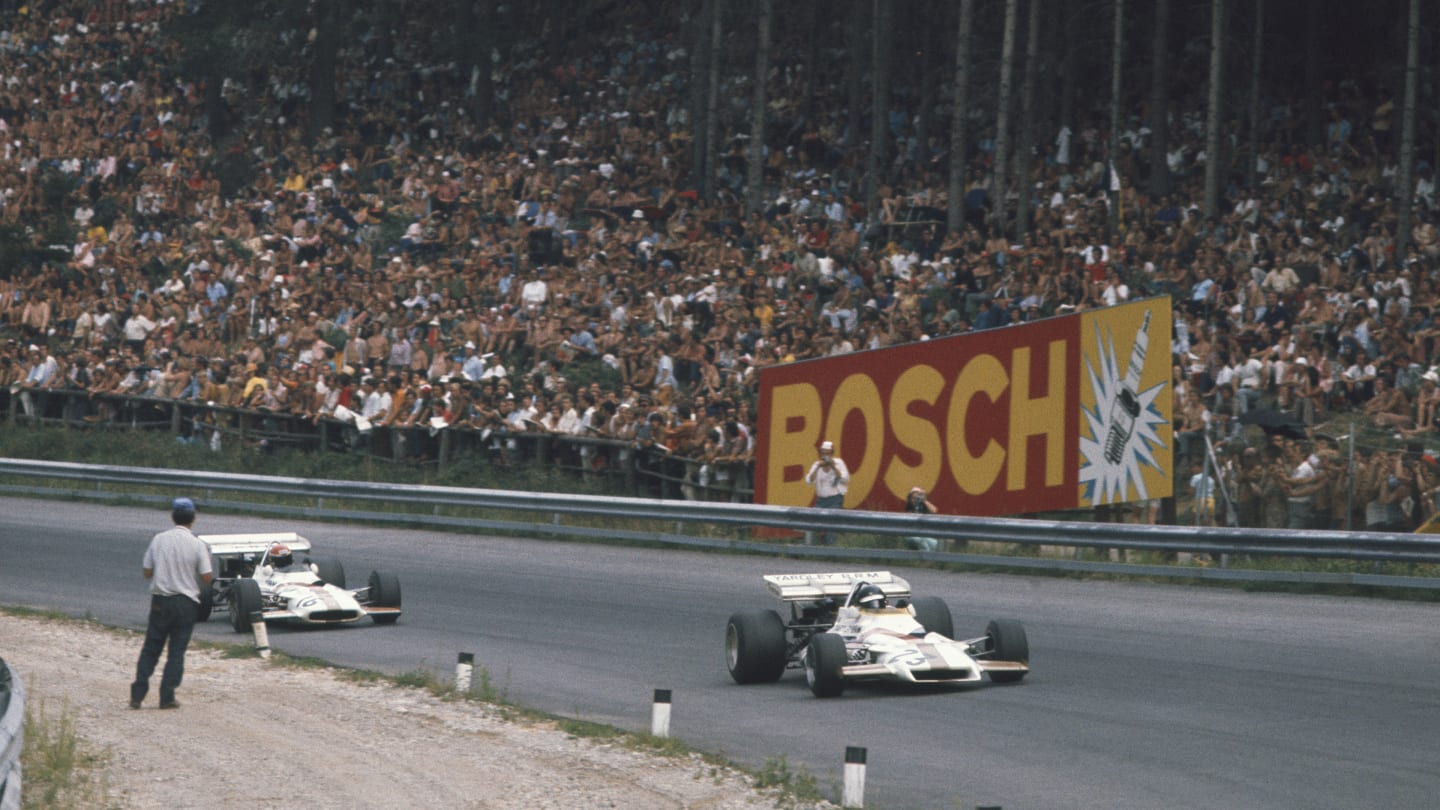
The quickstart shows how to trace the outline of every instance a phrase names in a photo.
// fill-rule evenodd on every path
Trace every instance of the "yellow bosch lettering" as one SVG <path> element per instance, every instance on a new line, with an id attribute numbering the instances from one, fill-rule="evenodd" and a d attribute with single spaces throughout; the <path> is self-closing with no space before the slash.
<path id="1" fill-rule="evenodd" d="M 1046 395 L 1037 397 L 1030 396 L 1031 348 L 1019 347 L 1012 353 L 1011 370 L 1013 385 L 1010 398 L 1009 429 L 1009 462 L 1007 470 L 1007 488 L 1015 492 L 1025 486 L 1028 456 L 1027 451 L 1029 437 L 1045 436 L 1045 486 L 1055 486 L 1063 483 L 1065 442 L 1067 437 L 1065 412 L 1066 344 L 1062 341 L 1052 341 L 1049 345 L 1048 366 L 1046 370 Z"/>
<path id="2" fill-rule="evenodd" d="M 971 400 L 978 395 L 985 395 L 992 403 L 998 400 L 1009 384 L 1008 371 L 994 355 L 982 354 L 974 357 L 965 364 L 957 378 L 950 400 L 945 441 L 950 472 L 960 489 L 967 494 L 983 494 L 989 490 L 997 479 L 1005 461 L 1005 450 L 997 441 L 987 437 L 984 451 L 978 456 L 971 453 L 966 434 L 967 415 Z"/>

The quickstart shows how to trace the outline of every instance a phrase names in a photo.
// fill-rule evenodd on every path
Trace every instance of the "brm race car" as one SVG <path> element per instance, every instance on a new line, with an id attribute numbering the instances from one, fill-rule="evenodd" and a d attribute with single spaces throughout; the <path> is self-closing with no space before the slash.
<path id="1" fill-rule="evenodd" d="M 347 589 L 344 567 L 337 560 L 312 560 L 305 554 L 311 550 L 310 542 L 296 533 L 201 535 L 213 556 L 213 582 L 202 603 L 200 621 L 208 620 L 213 610 L 228 611 L 232 627 L 238 632 L 249 631 L 257 614 L 265 622 L 289 622 L 313 625 L 352 623 L 368 616 L 377 624 L 393 624 L 401 615 L 401 590 L 396 576 L 372 571 L 365 588 Z"/>
<path id="2" fill-rule="evenodd" d="M 788 668 L 804 670 L 807 683 L 816 697 L 837 697 L 851 681 L 882 680 L 926 684 L 970 684 L 987 678 L 994 683 L 1019 682 L 1028 672 L 1028 643 L 1023 626 L 1015 620 L 991 620 L 984 635 L 970 640 L 954 640 L 951 612 L 939 597 L 912 597 L 908 583 L 886 571 L 873 572 L 765 575 L 767 587 L 789 607 L 789 621 L 773 610 L 741 611 L 731 616 L 726 628 L 725 649 L 730 675 L 739 684 L 776 682 Z"/>

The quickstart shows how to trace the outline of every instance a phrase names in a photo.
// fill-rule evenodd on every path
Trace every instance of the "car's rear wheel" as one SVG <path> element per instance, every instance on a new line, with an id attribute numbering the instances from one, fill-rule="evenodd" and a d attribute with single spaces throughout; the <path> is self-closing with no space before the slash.
<path id="1" fill-rule="evenodd" d="M 214 582 L 201 585 L 201 596 L 196 616 L 197 623 L 203 623 L 209 620 L 213 611 L 215 599 L 215 595 Z"/>
<path id="2" fill-rule="evenodd" d="M 398 578 L 392 574 L 377 572 L 371 572 L 369 579 L 370 604 L 380 607 L 401 608 L 401 590 Z M 375 615 L 371 617 L 375 624 L 390 624 L 396 622 L 399 617 L 398 613 Z"/>
<path id="3" fill-rule="evenodd" d="M 1023 626 L 1018 620 L 998 619 L 990 621 L 986 629 L 986 634 L 990 641 L 992 652 L 991 657 L 997 660 L 1028 663 L 1029 658 L 1027 637 Z M 993 682 L 1002 683 L 1019 682 L 1027 673 L 1023 671 L 1017 672 L 991 672 L 990 677 Z"/>
<path id="4" fill-rule="evenodd" d="M 783 675 L 786 664 L 786 632 L 784 623 L 777 612 L 770 610 L 737 612 L 729 618 L 726 629 L 725 648 L 728 669 L 733 679 L 740 684 L 775 682 Z"/>
<path id="5" fill-rule="evenodd" d="M 807 647 L 804 660 L 807 683 L 815 697 L 839 697 L 844 691 L 844 682 L 842 669 L 847 660 L 847 651 L 844 639 L 836 633 L 820 633 L 812 637 Z"/>
<path id="6" fill-rule="evenodd" d="M 251 579 L 239 579 L 233 583 L 228 592 L 228 603 L 232 627 L 237 632 L 246 632 L 252 628 L 252 614 L 262 610 L 263 604 L 259 584 Z"/>
<path id="7" fill-rule="evenodd" d="M 343 565 L 339 560 L 322 559 L 314 562 L 317 576 L 324 582 L 340 588 L 346 588 L 346 577 Z"/>
<path id="8" fill-rule="evenodd" d="M 938 633 L 948 638 L 954 638 L 953 622 L 952 615 L 947 604 L 942 598 L 931 596 L 913 598 L 911 604 L 915 619 L 929 632 Z"/>

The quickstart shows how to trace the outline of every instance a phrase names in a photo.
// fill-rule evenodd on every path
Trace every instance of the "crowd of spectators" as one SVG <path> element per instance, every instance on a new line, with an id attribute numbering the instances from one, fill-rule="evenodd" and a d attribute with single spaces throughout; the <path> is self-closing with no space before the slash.
<path id="1" fill-rule="evenodd" d="M 139 1 L 32 4 L 0 19 L 0 226 L 20 229 L 64 209 L 64 223 L 25 237 L 40 248 L 65 235 L 64 251 L 35 271 L 0 270 L 0 379 L 30 413 L 45 387 L 187 399 L 306 417 L 557 432 L 662 442 L 681 454 L 743 464 L 750 456 L 758 368 L 1002 326 L 1158 294 L 1173 296 L 1177 485 L 1204 454 L 1204 437 L 1241 446 L 1240 415 L 1269 406 L 1310 428 L 1337 411 L 1355 411 L 1420 446 L 1437 438 L 1440 240 L 1432 166 L 1420 162 L 1415 189 L 1395 189 L 1394 103 L 1383 93 L 1347 81 L 1330 88 L 1325 143 L 1306 145 L 1295 105 L 1269 105 L 1253 188 L 1237 159 L 1219 216 L 1200 214 L 1205 156 L 1198 107 L 1177 109 L 1167 159 L 1173 194 L 1149 195 L 1148 132 L 1138 115 L 1126 120 L 1117 194 L 1110 190 L 1103 111 L 1044 137 L 1033 183 L 1034 223 L 1018 241 L 993 226 L 986 176 L 994 134 L 981 126 L 967 171 L 965 227 L 947 233 L 943 140 L 918 137 L 912 96 L 888 117 L 894 145 L 875 212 L 863 206 L 863 143 L 847 138 L 842 89 L 795 79 L 802 67 L 779 57 L 772 81 L 764 211 L 744 209 L 744 137 L 728 131 L 712 200 L 691 186 L 687 49 L 663 24 L 622 9 L 605 29 L 581 33 L 563 55 L 521 42 L 498 71 L 496 125 L 477 130 L 468 114 L 473 83 L 423 56 L 430 14 L 410 14 L 385 58 L 363 37 L 339 52 L 337 126 L 315 141 L 304 136 L 305 87 L 279 71 L 265 83 L 224 88 L 236 133 L 220 144 L 207 134 L 204 86 L 179 70 L 179 46 L 166 30 L 183 5 Z M 1406 255 L 1395 255 L 1396 194 L 1414 194 L 1418 222 Z M 744 75 L 721 88 L 734 121 L 743 121 Z M 1280 445 L 1283 498 L 1307 497 Z M 215 167 L 240 158 L 254 170 L 230 189 Z M 72 416 L 93 421 L 112 417 L 102 396 Z M 1119 204 L 1122 229 L 1110 231 L 1109 205 Z"/>

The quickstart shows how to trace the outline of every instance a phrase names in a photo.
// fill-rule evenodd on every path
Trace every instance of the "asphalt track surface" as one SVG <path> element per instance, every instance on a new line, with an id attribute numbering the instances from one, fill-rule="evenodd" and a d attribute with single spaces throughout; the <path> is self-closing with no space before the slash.
<path id="1" fill-rule="evenodd" d="M 902 570 L 918 594 L 938 595 L 950 603 L 958 636 L 980 635 L 989 618 L 1018 618 L 1028 629 L 1033 671 L 1021 685 L 921 690 L 854 686 L 837 700 L 815 700 L 796 671 L 777 684 L 739 687 L 730 681 L 723 662 L 723 627 L 735 609 L 774 606 L 760 578 L 763 573 L 853 570 L 853 565 L 205 515 L 196 532 L 300 531 L 321 555 L 341 559 L 351 583 L 361 583 L 373 567 L 399 575 L 406 611 L 398 625 L 271 631 L 271 645 L 287 653 L 393 673 L 428 669 L 449 677 L 458 652 L 472 652 L 499 692 L 526 706 L 647 731 L 654 688 L 674 690 L 672 733 L 687 742 L 755 767 L 780 757 L 815 776 L 822 789 L 838 800 L 846 745 L 868 748 L 867 808 L 1215 808 L 1432 808 L 1440 792 L 1440 606 L 1348 598 L 1243 593 L 1235 590 Z M 146 600 L 140 558 L 150 535 L 168 525 L 168 515 L 155 510 L 0 498 L 0 604 L 46 608 L 143 629 Z M 237 641 L 223 615 L 196 631 L 202 639 Z M 130 673 L 116 673 L 116 700 L 123 700 Z"/>

